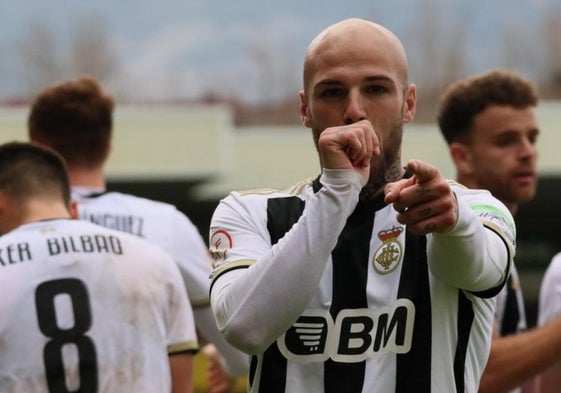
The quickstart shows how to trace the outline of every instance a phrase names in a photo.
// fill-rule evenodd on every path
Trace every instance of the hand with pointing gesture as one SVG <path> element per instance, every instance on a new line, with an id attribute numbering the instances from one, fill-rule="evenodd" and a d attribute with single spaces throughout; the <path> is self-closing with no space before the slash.
<path id="1" fill-rule="evenodd" d="M 427 234 L 433 232 L 446 232 L 454 228 L 458 220 L 458 207 L 456 199 L 447 180 L 443 178 L 436 167 L 418 160 L 408 162 L 407 167 L 414 175 L 410 178 L 400 180 L 396 182 L 387 184 L 385 188 L 385 203 L 392 203 L 398 214 L 397 218 L 400 223 L 407 225 L 410 232 L 419 235 Z"/>

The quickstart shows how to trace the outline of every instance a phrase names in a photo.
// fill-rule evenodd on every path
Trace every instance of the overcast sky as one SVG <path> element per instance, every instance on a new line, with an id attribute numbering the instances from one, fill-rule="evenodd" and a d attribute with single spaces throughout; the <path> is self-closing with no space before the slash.
<path id="1" fill-rule="evenodd" d="M 504 23 L 517 24 L 531 31 L 537 18 L 561 0 L 318 0 L 314 1 L 288 0 L 121 0 L 70 1 L 0 0 L 0 95 L 17 94 L 24 84 L 17 76 L 17 44 L 33 24 L 43 23 L 54 31 L 61 46 L 70 40 L 77 24 L 86 18 L 99 20 L 106 30 L 124 73 L 122 78 L 131 94 L 157 99 L 174 95 L 178 97 L 194 97 L 209 91 L 229 95 L 238 95 L 250 100 L 282 96 L 299 88 L 302 56 L 309 41 L 327 25 L 347 17 L 363 17 L 386 25 L 403 40 L 414 67 L 415 58 L 422 49 L 415 46 L 415 35 L 419 28 L 419 18 L 430 4 L 442 26 L 448 30 L 460 25 L 469 39 L 466 49 L 471 69 L 494 66 L 494 48 Z M 476 53 L 479 47 L 486 55 Z"/>

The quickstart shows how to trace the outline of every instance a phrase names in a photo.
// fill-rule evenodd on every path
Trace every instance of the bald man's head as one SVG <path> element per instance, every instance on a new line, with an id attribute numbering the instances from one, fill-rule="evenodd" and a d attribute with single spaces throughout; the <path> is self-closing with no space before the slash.
<path id="1" fill-rule="evenodd" d="M 316 71 L 320 66 L 322 61 L 330 61 L 330 54 L 337 53 L 341 59 L 340 53 L 347 53 L 349 58 L 360 57 L 366 54 L 371 55 L 375 53 L 390 69 L 394 70 L 403 86 L 407 86 L 408 82 L 407 60 L 404 48 L 400 41 L 392 32 L 380 25 L 363 19 L 351 18 L 337 23 L 330 26 L 323 31 L 312 41 L 307 50 L 305 56 L 303 78 L 303 87 L 306 92 L 309 88 L 311 80 Z"/>

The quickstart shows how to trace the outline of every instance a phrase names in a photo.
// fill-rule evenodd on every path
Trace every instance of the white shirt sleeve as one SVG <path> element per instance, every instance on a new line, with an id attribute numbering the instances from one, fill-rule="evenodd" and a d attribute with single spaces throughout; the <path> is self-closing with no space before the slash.
<path id="1" fill-rule="evenodd" d="M 432 272 L 435 276 L 449 285 L 474 292 L 485 291 L 498 286 L 505 280 L 510 265 L 514 257 L 514 246 L 515 232 L 514 221 L 509 211 L 504 205 L 484 191 L 460 192 L 456 189 L 459 212 L 459 218 L 456 226 L 451 231 L 444 233 L 433 233 L 428 235 L 428 242 L 429 264 Z"/>
<path id="2" fill-rule="evenodd" d="M 281 240 L 271 248 L 269 239 L 260 239 L 256 236 L 252 243 L 254 250 L 265 251 L 249 268 L 233 270 L 224 273 L 215 280 L 211 293 L 211 303 L 218 326 L 230 343 L 243 351 L 251 354 L 262 352 L 290 326 L 306 308 L 316 291 L 327 262 L 348 217 L 354 209 L 358 200 L 359 193 L 364 184 L 362 177 L 353 170 L 324 170 L 321 178 L 322 188 L 306 204 L 303 214 L 298 221 Z M 231 224 L 228 220 L 236 219 L 236 206 L 221 203 L 213 219 L 212 227 Z M 283 310 L 272 314 L 270 310 Z M 221 216 L 227 217 L 225 223 Z M 241 225 L 252 225 L 250 222 Z"/>

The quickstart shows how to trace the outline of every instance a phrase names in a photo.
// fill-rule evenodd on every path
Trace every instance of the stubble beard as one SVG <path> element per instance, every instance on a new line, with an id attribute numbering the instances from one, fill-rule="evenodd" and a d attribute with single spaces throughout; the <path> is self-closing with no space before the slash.
<path id="1" fill-rule="evenodd" d="M 400 156 L 403 130 L 403 123 L 401 122 L 390 131 L 391 138 L 384 141 L 385 149 L 381 151 L 380 157 L 376 158 L 371 165 L 370 175 L 368 183 L 364 186 L 360 193 L 359 200 L 362 202 L 377 198 L 384 190 L 385 185 L 391 182 L 395 182 L 403 177 L 403 169 Z"/>

